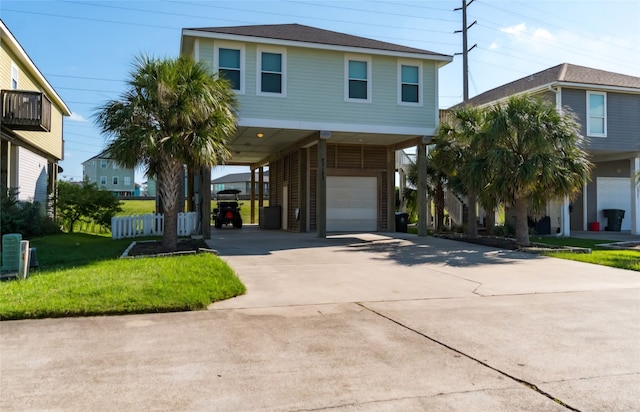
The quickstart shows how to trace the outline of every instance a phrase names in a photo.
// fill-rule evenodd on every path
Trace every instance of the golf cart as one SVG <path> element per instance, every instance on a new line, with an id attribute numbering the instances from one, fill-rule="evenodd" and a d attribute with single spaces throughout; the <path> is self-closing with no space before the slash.
<path id="1" fill-rule="evenodd" d="M 242 191 L 235 189 L 228 189 L 217 192 L 216 196 L 217 202 L 217 207 L 214 208 L 212 216 L 215 223 L 215 228 L 220 229 L 224 225 L 232 224 L 234 228 L 240 229 L 242 226 L 242 219 L 240 213 L 240 209 L 238 201 L 238 194 Z"/>

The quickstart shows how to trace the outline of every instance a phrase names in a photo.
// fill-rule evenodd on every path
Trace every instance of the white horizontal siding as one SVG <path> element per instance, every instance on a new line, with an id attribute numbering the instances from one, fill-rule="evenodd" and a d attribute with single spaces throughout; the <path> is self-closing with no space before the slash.
<path id="1" fill-rule="evenodd" d="M 19 192 L 18 199 L 25 201 L 39 201 L 42 205 L 46 205 L 47 199 L 47 184 L 48 180 L 47 167 L 47 159 L 32 152 L 23 147 L 17 147 L 17 183 Z"/>

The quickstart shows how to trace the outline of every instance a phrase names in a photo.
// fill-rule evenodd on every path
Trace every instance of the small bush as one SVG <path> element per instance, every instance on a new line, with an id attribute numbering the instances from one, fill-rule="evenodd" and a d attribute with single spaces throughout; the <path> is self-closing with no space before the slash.
<path id="1" fill-rule="evenodd" d="M 39 202 L 20 201 L 17 197 L 19 192 L 16 188 L 7 188 L 3 186 L 0 190 L 0 234 L 16 233 L 20 233 L 23 237 L 28 238 L 58 233 L 59 231 L 58 225 L 44 213 L 44 209 Z"/>

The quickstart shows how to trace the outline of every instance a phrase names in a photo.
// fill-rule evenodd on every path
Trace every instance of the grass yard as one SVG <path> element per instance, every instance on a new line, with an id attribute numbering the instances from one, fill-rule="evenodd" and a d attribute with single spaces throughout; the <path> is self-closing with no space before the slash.
<path id="1" fill-rule="evenodd" d="M 36 248 L 40 269 L 32 272 L 27 280 L 0 282 L 0 320 L 79 316 L 166 312 L 205 309 L 210 303 L 243 294 L 246 288 L 227 264 L 216 256 L 209 254 L 186 255 L 173 257 L 128 259 L 117 259 L 132 240 L 113 241 L 109 237 L 84 234 L 65 234 L 34 239 L 30 243 Z"/>
<path id="2" fill-rule="evenodd" d="M 155 200 L 148 200 L 126 200 L 122 201 L 122 207 L 123 211 L 118 214 L 122 216 L 137 215 L 155 213 Z M 251 222 L 250 210 L 250 200 L 240 200 L 240 212 L 244 223 L 247 224 Z M 258 223 L 259 213 L 258 201 L 255 201 L 255 222 Z M 211 200 L 211 210 L 213 211 L 217 204 L 216 200 Z M 263 202 L 264 206 L 268 206 L 269 204 L 268 199 Z"/>
<path id="3" fill-rule="evenodd" d="M 614 267 L 629 270 L 640 271 L 640 251 L 630 250 L 612 250 L 599 248 L 597 244 L 612 243 L 616 241 L 597 239 L 599 240 L 590 239 L 551 237 L 531 237 L 532 242 L 540 243 L 558 246 L 568 246 L 588 248 L 592 249 L 592 254 L 563 252 L 554 252 L 544 253 L 548 256 L 577 261 Z"/>

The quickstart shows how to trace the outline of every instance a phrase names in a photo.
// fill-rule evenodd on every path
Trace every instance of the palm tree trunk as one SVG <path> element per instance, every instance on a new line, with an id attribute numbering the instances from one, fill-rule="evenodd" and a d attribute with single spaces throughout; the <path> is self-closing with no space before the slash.
<path id="1" fill-rule="evenodd" d="M 436 188 L 434 201 L 435 203 L 435 212 L 436 216 L 435 221 L 435 231 L 437 232 L 441 231 L 444 219 L 444 208 L 445 200 L 444 190 L 442 184 L 438 183 Z"/>
<path id="2" fill-rule="evenodd" d="M 489 208 L 485 210 L 485 226 L 488 234 L 493 234 L 495 230 L 496 219 L 495 216 L 496 212 L 495 208 Z"/>
<path id="3" fill-rule="evenodd" d="M 478 236 L 477 218 L 476 214 L 477 204 L 477 197 L 474 191 L 470 191 L 467 195 L 468 209 L 467 215 L 468 219 L 467 230 L 467 235 L 472 238 L 477 238 Z"/>
<path id="4" fill-rule="evenodd" d="M 528 210 L 527 203 L 526 199 L 516 199 L 515 202 L 515 226 L 516 244 L 520 246 L 529 246 L 530 243 L 529 238 L 529 233 L 527 215 Z"/>
<path id="5" fill-rule="evenodd" d="M 180 181 L 183 177 L 183 165 L 172 158 L 166 158 L 162 163 L 158 175 L 158 189 L 159 195 L 162 201 L 164 212 L 164 230 L 162 242 L 162 246 L 168 250 L 175 250 L 177 246 L 177 221 L 179 196 L 179 192 L 181 187 Z"/>

